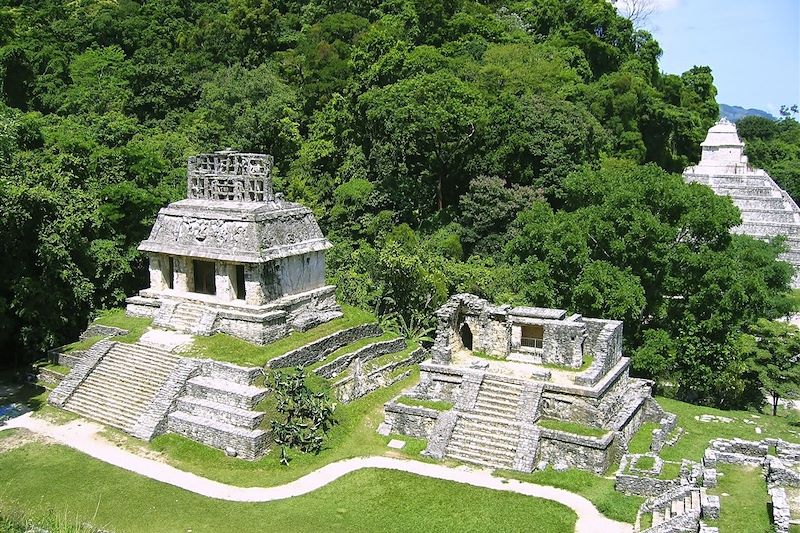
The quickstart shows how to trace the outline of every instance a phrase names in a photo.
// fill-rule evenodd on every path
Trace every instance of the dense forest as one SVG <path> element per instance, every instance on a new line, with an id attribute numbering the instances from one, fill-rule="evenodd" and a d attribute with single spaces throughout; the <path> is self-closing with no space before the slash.
<path id="1" fill-rule="evenodd" d="M 746 151 L 751 165 L 756 167 L 765 169 L 780 186 L 789 193 L 796 202 L 800 201 L 800 124 L 792 116 L 791 110 L 783 109 L 783 119 L 775 121 L 764 117 L 750 116 L 740 119 L 737 126 L 740 136 L 746 143 Z M 793 114 L 797 115 L 797 109 L 795 105 Z"/>
<path id="2" fill-rule="evenodd" d="M 558 306 L 588 315 L 625 319 L 625 344 L 637 373 L 655 378 L 681 397 L 717 405 L 743 405 L 755 396 L 740 335 L 759 317 L 786 313 L 790 266 L 774 261 L 780 246 L 728 234 L 741 219 L 733 204 L 700 185 L 685 185 L 676 173 L 699 157 L 699 144 L 718 115 L 712 72 L 699 66 L 677 76 L 659 70 L 660 47 L 649 33 L 637 29 L 605 0 L 211 0 L 200 2 L 181 0 L 5 0 L 0 3 L 0 160 L 0 363 L 18 366 L 77 334 L 96 309 L 116 306 L 146 284 L 146 266 L 135 247 L 148 233 L 158 208 L 185 195 L 185 163 L 189 155 L 228 147 L 275 155 L 278 191 L 314 209 L 334 247 L 329 253 L 328 273 L 342 301 L 374 309 L 410 332 L 429 329 L 433 312 L 451 293 L 469 291 L 500 303 Z"/>

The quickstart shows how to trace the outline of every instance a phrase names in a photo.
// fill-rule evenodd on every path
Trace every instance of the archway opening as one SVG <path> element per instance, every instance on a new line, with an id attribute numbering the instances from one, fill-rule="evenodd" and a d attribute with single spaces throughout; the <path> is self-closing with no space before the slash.
<path id="1" fill-rule="evenodd" d="M 469 326 L 466 323 L 461 326 L 460 331 L 460 335 L 462 343 L 465 348 L 469 350 L 473 350 L 473 335 Z"/>

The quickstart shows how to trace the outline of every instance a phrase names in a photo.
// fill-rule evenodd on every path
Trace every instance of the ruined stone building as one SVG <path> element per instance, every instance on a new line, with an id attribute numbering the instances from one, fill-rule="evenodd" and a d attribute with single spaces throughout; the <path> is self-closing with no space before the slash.
<path id="1" fill-rule="evenodd" d="M 189 334 L 202 335 L 223 332 L 260 345 L 342 316 L 334 297 L 335 287 L 325 284 L 325 252 L 330 246 L 309 209 L 287 201 L 273 191 L 271 177 L 273 158 L 267 155 L 226 151 L 196 156 L 188 161 L 188 197 L 161 209 L 151 233 L 138 249 L 148 254 L 150 265 L 150 287 L 127 300 L 127 314 L 153 318 L 153 327 L 135 342 L 118 342 L 113 335 L 127 334 L 114 328 L 95 328 L 95 332 L 106 338 L 82 353 L 58 354 L 58 362 L 73 368 L 48 397 L 52 404 L 125 431 L 146 441 L 164 432 L 176 433 L 246 459 L 255 459 L 269 450 L 272 441 L 265 415 L 257 406 L 270 393 L 263 385 L 263 368 L 240 366 L 214 360 L 189 357 L 167 339 L 191 340 Z M 328 351 L 300 348 L 311 352 L 302 362 L 313 362 L 345 344 L 380 331 L 377 325 L 326 340 Z M 404 342 L 372 349 L 373 354 L 404 346 Z"/>
<path id="2" fill-rule="evenodd" d="M 150 262 L 150 287 L 128 300 L 128 314 L 153 317 L 155 325 L 202 335 L 223 332 L 260 344 L 280 338 L 293 330 L 305 329 L 341 315 L 334 299 L 334 287 L 325 283 L 325 250 L 331 246 L 308 208 L 287 201 L 273 191 L 271 180 L 273 158 L 268 155 L 226 152 L 199 155 L 188 160 L 188 197 L 161 209 L 148 239 L 141 243 L 139 250 L 146 253 Z"/>
<path id="3" fill-rule="evenodd" d="M 729 196 L 741 212 L 742 224 L 732 230 L 737 233 L 749 235 L 762 240 L 785 235 L 788 251 L 780 257 L 796 268 L 800 267 L 800 210 L 792 198 L 762 169 L 752 169 L 744 153 L 745 144 L 740 140 L 735 124 L 723 118 L 709 130 L 706 139 L 701 145 L 702 151 L 701 160 L 698 165 L 686 168 L 683 175 L 685 181 L 707 185 L 713 189 L 716 194 Z M 794 288 L 800 288 L 800 276 L 796 272 L 792 284 Z"/>
<path id="4" fill-rule="evenodd" d="M 437 313 L 438 324 L 431 360 L 420 364 L 420 384 L 400 395 L 423 401 L 421 405 L 411 405 L 396 398 L 385 406 L 384 430 L 428 439 L 427 455 L 438 458 L 446 457 L 487 466 L 530 472 L 538 461 L 603 472 L 625 452 L 629 440 L 645 420 L 658 422 L 666 415 L 651 397 L 651 382 L 629 377 L 629 359 L 622 354 L 622 322 L 588 318 L 557 309 L 498 306 L 470 294 L 454 295 Z M 445 402 L 453 407 L 441 411 L 423 406 L 425 401 Z"/>

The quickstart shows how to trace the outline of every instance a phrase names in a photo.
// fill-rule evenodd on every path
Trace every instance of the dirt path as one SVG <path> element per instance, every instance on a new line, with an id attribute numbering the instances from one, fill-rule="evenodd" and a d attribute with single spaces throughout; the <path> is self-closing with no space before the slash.
<path id="1" fill-rule="evenodd" d="M 267 502 L 307 494 L 347 474 L 363 468 L 378 468 L 394 470 L 496 490 L 516 493 L 555 501 L 573 509 L 578 515 L 576 532 L 632 532 L 632 525 L 611 520 L 601 515 L 588 499 L 566 490 L 496 477 L 487 471 L 456 468 L 410 460 L 379 456 L 349 459 L 330 464 L 287 484 L 274 487 L 237 487 L 217 482 L 135 454 L 115 446 L 98 435 L 102 427 L 83 418 L 60 426 L 33 416 L 29 413 L 8 421 L 1 429 L 23 428 L 75 449 L 104 462 L 155 480 L 162 482 L 211 498 L 242 502 Z"/>

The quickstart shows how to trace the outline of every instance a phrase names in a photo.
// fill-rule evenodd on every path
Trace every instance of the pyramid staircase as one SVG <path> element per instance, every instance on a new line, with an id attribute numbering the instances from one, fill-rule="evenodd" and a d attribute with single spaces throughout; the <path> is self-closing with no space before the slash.
<path id="1" fill-rule="evenodd" d="M 518 418 L 524 388 L 522 384 L 496 380 L 486 377 L 481 383 L 473 409 L 462 411 L 459 415 L 445 451 L 445 456 L 458 460 L 494 468 L 513 469 L 521 436 L 521 425 Z"/>
<path id="2" fill-rule="evenodd" d="M 131 432 L 139 419 L 153 402 L 158 392 L 178 365 L 179 358 L 165 351 L 139 344 L 128 344 L 116 342 L 66 400 L 64 404 L 65 409 L 125 431 Z"/>
<path id="3" fill-rule="evenodd" d="M 684 179 L 689 182 L 695 182 L 707 185 L 718 195 L 731 197 L 732 202 L 741 210 L 742 224 L 731 231 L 735 233 L 748 235 L 764 240 L 777 236 L 785 236 L 788 251 L 781 255 L 781 259 L 788 262 L 800 271 L 800 209 L 791 197 L 764 171 L 748 169 L 746 173 L 740 174 L 730 173 L 713 175 L 694 173 L 700 167 L 690 167 L 684 174 Z M 800 287 L 800 272 L 793 279 L 793 287 Z"/>

